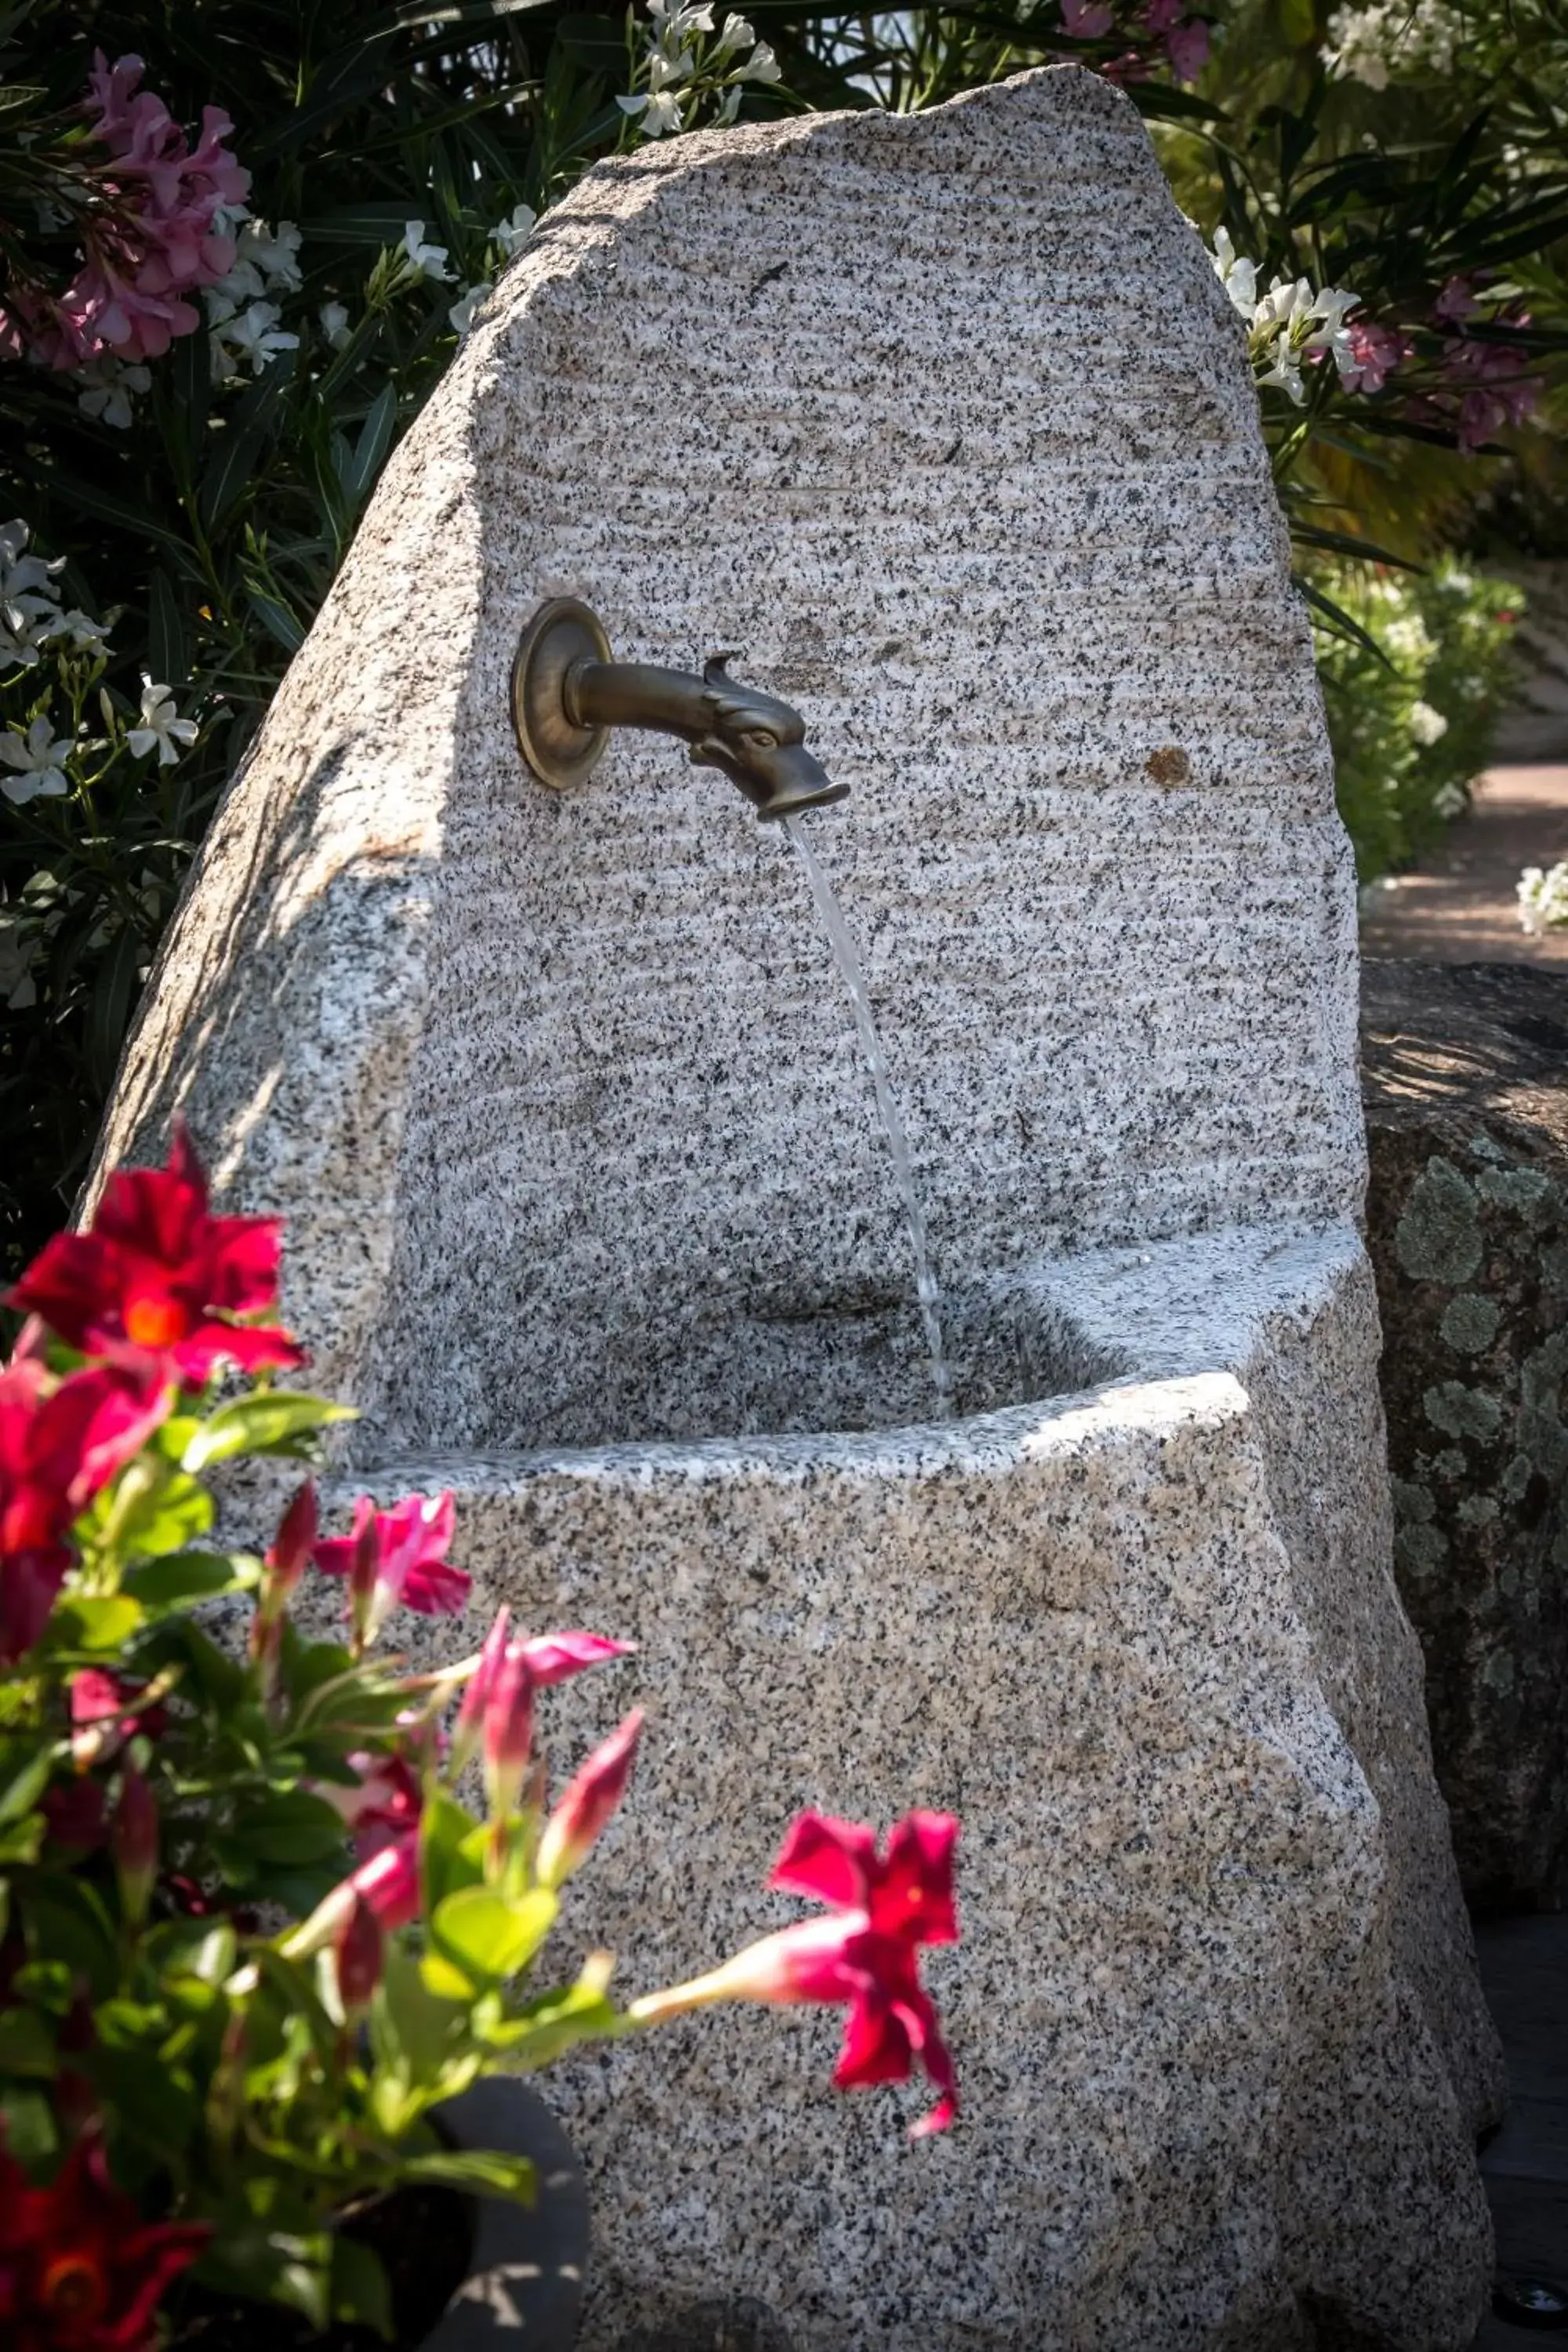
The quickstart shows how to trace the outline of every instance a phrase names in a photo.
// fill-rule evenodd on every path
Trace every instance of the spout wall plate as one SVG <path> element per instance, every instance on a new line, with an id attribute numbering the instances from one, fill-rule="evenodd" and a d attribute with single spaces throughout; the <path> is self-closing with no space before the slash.
<path id="1" fill-rule="evenodd" d="M 554 790 L 566 790 L 585 781 L 604 753 L 610 730 L 577 723 L 570 713 L 566 693 L 566 677 L 573 666 L 584 661 L 609 663 L 613 657 L 606 634 L 595 614 L 576 598 L 555 598 L 542 604 L 524 627 L 511 672 L 511 703 L 514 729 L 523 758 L 537 779 Z"/>

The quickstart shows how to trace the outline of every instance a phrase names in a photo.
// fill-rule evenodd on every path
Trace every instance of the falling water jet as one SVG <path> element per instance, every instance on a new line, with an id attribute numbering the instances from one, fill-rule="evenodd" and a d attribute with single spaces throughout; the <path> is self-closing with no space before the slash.
<path id="1" fill-rule="evenodd" d="M 935 1388 L 937 1418 L 949 1418 L 952 1412 L 952 1370 L 945 1349 L 940 1314 L 940 1293 L 904 1124 L 879 1037 L 861 964 L 839 901 L 796 816 L 784 816 L 782 825 L 805 871 L 834 955 L 847 989 L 863 1055 L 868 1068 L 907 1223 L 915 1269 L 916 1294 Z"/>

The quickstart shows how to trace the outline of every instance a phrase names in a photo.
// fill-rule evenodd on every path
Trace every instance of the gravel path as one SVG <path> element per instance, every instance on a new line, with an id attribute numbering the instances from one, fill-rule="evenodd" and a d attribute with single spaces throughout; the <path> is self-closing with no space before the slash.
<path id="1" fill-rule="evenodd" d="M 1511 961 L 1568 965 L 1568 930 L 1533 940 L 1520 928 L 1515 891 L 1520 871 L 1530 864 L 1547 868 L 1568 856 L 1568 764 L 1496 767 L 1482 779 L 1471 813 L 1454 825 L 1440 846 L 1419 868 L 1397 877 L 1393 887 L 1379 889 L 1363 918 L 1361 944 L 1368 955 L 1452 962 Z"/>

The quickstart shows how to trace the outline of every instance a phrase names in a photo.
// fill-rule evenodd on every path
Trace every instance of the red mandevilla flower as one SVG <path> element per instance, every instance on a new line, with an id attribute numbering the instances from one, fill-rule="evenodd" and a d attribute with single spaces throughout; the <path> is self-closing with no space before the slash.
<path id="1" fill-rule="evenodd" d="M 827 1916 L 804 1921 L 757 1941 L 710 1975 L 633 2003 L 631 2017 L 647 2023 L 699 2005 L 736 1998 L 783 2003 L 819 2001 L 848 2004 L 849 2011 L 834 2081 L 841 2089 L 909 2079 L 917 2060 L 940 2095 L 936 2106 L 911 2128 L 916 2137 L 946 2128 L 958 2107 L 954 2071 L 933 2006 L 918 1978 L 917 1947 L 958 1941 L 952 1860 L 960 1825 L 951 1815 L 914 1811 L 893 1826 L 883 1860 L 870 1828 L 805 1811 L 792 1825 L 769 1882 L 770 1886 L 817 1895 L 833 1906 Z"/>
<path id="2" fill-rule="evenodd" d="M 503 1603 L 491 1625 L 477 1664 L 467 1684 L 455 1723 L 452 1744 L 452 1770 L 460 1773 L 480 1744 L 493 1691 L 513 1651 L 528 1668 L 532 1691 L 560 1683 L 594 1666 L 630 1654 L 634 1646 L 584 1631 L 555 1633 L 511 1643 L 508 1638 L 510 1612 Z"/>
<path id="3" fill-rule="evenodd" d="M 445 1559 L 455 1530 L 455 1503 L 449 1490 L 436 1497 L 410 1496 L 387 1512 L 378 1511 L 371 1498 L 363 1496 L 356 1502 L 353 1532 L 347 1538 L 327 1538 L 314 1543 L 312 1557 L 325 1574 L 350 1578 L 355 1626 L 363 1642 L 373 1638 L 398 1605 L 426 1615 L 457 1613 L 463 1606 L 473 1580 Z"/>
<path id="4" fill-rule="evenodd" d="M 171 2282 L 200 2256 L 211 2233 L 205 2223 L 144 2224 L 132 2199 L 113 2187 L 99 2137 L 91 2133 L 78 2139 L 55 2181 L 47 2188 L 36 2188 L 15 2159 L 0 2150 L 0 2333 L 8 2352 L 147 2352 L 155 2341 L 157 2307 Z"/>
<path id="5" fill-rule="evenodd" d="M 346 2016 L 352 2017 L 368 2006 L 384 1969 L 384 1932 L 373 1906 L 357 1894 L 337 1942 L 335 1957 L 339 1996 Z"/>
<path id="6" fill-rule="evenodd" d="M 277 1306 L 279 1220 L 210 1214 L 205 1175 L 183 1128 L 176 1134 L 166 1170 L 121 1170 L 110 1177 L 89 1231 L 55 1236 L 9 1294 L 8 1304 L 40 1319 L 69 1345 L 89 1355 L 110 1355 L 130 1346 L 165 1361 L 185 1385 L 201 1385 L 226 1360 L 247 1370 L 299 1367 L 304 1352 L 282 1327 L 230 1320 L 273 1314 Z"/>
<path id="7" fill-rule="evenodd" d="M 130 1764 L 122 1773 L 120 1799 L 110 1829 L 110 1850 L 120 1891 L 121 1907 L 127 1920 L 138 1925 L 145 1918 L 158 1869 L 159 1840 L 157 1807 L 147 1780 Z"/>
<path id="8" fill-rule="evenodd" d="M 0 1372 L 0 1664 L 16 1659 L 37 1641 L 72 1558 L 65 1538 L 76 1517 L 142 1445 L 167 1412 L 170 1392 L 153 1367 L 138 1363 L 92 1367 L 55 1381 L 39 1359 L 27 1355 Z"/>

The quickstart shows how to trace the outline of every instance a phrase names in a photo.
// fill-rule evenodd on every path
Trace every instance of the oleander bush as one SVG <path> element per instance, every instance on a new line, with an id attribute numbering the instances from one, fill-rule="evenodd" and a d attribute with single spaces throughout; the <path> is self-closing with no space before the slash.
<path id="1" fill-rule="evenodd" d="M 1521 591 L 1445 557 L 1422 572 L 1366 566 L 1344 567 L 1329 576 L 1330 592 L 1365 635 L 1330 637 L 1321 646 L 1320 661 L 1341 805 L 1356 849 L 1359 877 L 1364 886 L 1416 858 L 1468 804 L 1471 786 L 1486 764 L 1491 730 L 1514 680 L 1513 633 L 1524 604 Z"/>

